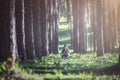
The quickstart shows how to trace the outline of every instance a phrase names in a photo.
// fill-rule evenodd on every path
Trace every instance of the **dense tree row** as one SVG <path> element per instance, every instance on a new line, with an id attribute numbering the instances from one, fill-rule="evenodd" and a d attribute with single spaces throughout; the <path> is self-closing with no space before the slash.
<path id="1" fill-rule="evenodd" d="M 92 21 L 91 25 L 93 26 L 91 26 L 93 33 L 94 40 L 93 38 L 94 43 L 92 44 L 94 44 L 94 48 L 97 48 L 97 52 L 98 56 L 103 56 L 105 53 L 117 51 L 116 50 L 115 46 L 118 46 L 118 39 L 119 41 L 118 36 L 119 36 L 118 33 L 120 31 L 117 31 L 118 27 L 119 27 L 117 17 L 118 16 L 120 15 L 117 15 L 117 4 L 113 2 L 115 1 L 111 0 L 98 0 L 100 1 L 96 0 L 93 0 L 90 2 L 91 6 L 91 11 L 90 9 L 91 17 L 90 15 L 91 19 L 91 23 Z M 112 7 L 110 6 L 111 4 L 112 6 Z"/>
<path id="2" fill-rule="evenodd" d="M 48 17 L 48 21 L 49 35 L 49 49 L 50 53 L 58 53 L 58 34 L 59 30 L 58 32 L 59 28 L 58 30 L 59 26 L 59 7 L 60 3 L 59 5 L 60 1 L 58 0 L 49 0 L 47 3 L 48 7 L 47 5 L 48 9 L 47 7 L 48 11 L 48 15 L 47 13 Z"/>
<path id="3" fill-rule="evenodd" d="M 93 51 L 95 51 L 96 52 L 98 56 L 103 56 L 105 53 L 119 51 L 118 45 L 119 46 L 120 44 L 120 40 L 119 36 L 120 36 L 119 32 L 120 28 L 119 25 L 120 22 L 119 17 L 120 11 L 119 9 L 120 5 L 120 1 L 116 0 L 117 1 L 111 0 L 75 0 L 77 1 L 70 0 L 66 0 L 67 10 L 67 16 L 68 24 L 71 24 L 73 19 L 73 25 L 74 26 L 70 25 L 72 27 L 71 30 L 72 35 L 71 40 L 72 47 L 74 52 L 79 53 L 85 53 L 87 51 L 88 45 L 87 45 L 89 40 L 88 39 L 88 34 L 92 34 L 89 36 L 93 39 L 91 39 L 91 43 L 88 44 L 91 45 L 92 45 Z M 71 13 L 73 18 L 71 20 Z M 72 9 L 72 14 L 71 12 Z"/>
<path id="4" fill-rule="evenodd" d="M 59 17 L 59 0 L 10 0 L 8 1 L 4 0 L 0 0 L 0 40 L 0 61 L 6 60 L 10 58 L 12 59 L 11 62 L 15 63 L 15 60 L 23 60 L 23 61 L 28 59 L 41 58 L 42 56 L 46 56 L 50 53 L 58 53 L 58 35 Z"/>
<path id="5" fill-rule="evenodd" d="M 17 48 L 15 47 L 17 47 L 16 42 L 16 32 L 15 28 L 16 30 L 15 23 L 15 15 L 14 17 L 15 11 L 15 0 L 8 0 L 10 1 L 4 0 L 0 0 L 0 11 L 1 9 L 0 14 L 0 56 L 1 54 L 0 59 L 0 61 L 7 60 L 7 58 L 11 58 L 11 62 L 9 62 L 9 65 L 12 65 L 9 67 L 13 67 L 16 57 L 17 52 Z"/>

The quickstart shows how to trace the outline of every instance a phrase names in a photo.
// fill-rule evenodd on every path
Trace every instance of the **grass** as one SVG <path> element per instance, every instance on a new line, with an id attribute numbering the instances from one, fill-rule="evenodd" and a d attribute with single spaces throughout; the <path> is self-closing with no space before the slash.
<path id="1" fill-rule="evenodd" d="M 32 65 L 30 64 L 29 63 L 33 63 L 33 65 L 40 66 L 45 66 L 49 67 L 54 66 L 62 66 L 60 67 L 64 66 L 64 69 L 69 70 L 73 69 L 74 71 L 74 69 L 89 68 L 94 68 L 98 69 L 103 67 L 107 67 L 115 64 L 118 62 L 118 54 L 107 54 L 103 57 L 97 57 L 95 53 L 81 55 L 75 54 L 72 53 L 70 58 L 66 59 L 62 59 L 60 54 L 56 54 L 55 56 L 55 54 L 51 54 L 47 57 L 43 57 L 41 60 L 37 59 L 35 59 L 32 61 L 31 61 L 26 65 Z"/>
<path id="2" fill-rule="evenodd" d="M 75 79 L 80 80 L 78 79 L 83 80 L 107 80 L 105 79 L 112 80 L 119 80 L 120 78 L 120 76 L 118 75 L 97 75 L 91 72 L 90 73 L 82 72 L 77 73 L 77 74 L 73 72 L 69 72 L 69 71 L 74 70 L 79 71 L 77 70 L 88 69 L 100 69 L 102 68 L 111 66 L 117 63 L 118 63 L 118 56 L 117 52 L 116 54 L 107 54 L 103 57 L 97 57 L 95 53 L 91 53 L 91 54 L 80 55 L 76 54 L 71 54 L 71 57 L 67 59 L 62 59 L 60 54 L 53 55 L 55 54 L 51 54 L 47 57 L 43 57 L 42 60 L 36 59 L 35 59 L 31 61 L 24 65 L 31 66 L 31 62 L 32 63 L 32 67 L 34 64 L 34 67 L 36 66 L 39 67 L 46 67 L 46 69 L 41 69 L 43 71 L 48 71 L 48 73 L 43 74 L 38 73 L 43 76 L 43 79 L 50 80 L 48 79 L 54 80 L 52 79 L 57 80 L 77 80 Z M 66 74 L 63 73 L 63 71 L 68 71 L 68 73 Z M 38 72 L 40 69 L 41 68 L 35 68 Z M 50 68 L 51 67 L 55 67 L 52 69 L 47 69 L 48 67 Z M 49 73 L 50 71 L 53 72 L 55 73 L 53 74 Z M 57 67 L 61 67 L 61 69 L 57 69 Z M 35 69 L 33 68 L 33 70 Z M 34 70 L 33 72 L 34 74 Z"/>
<path id="3" fill-rule="evenodd" d="M 59 54 L 53 55 L 55 54 L 51 54 L 47 57 L 43 57 L 40 61 L 40 59 L 36 59 L 29 61 L 23 65 L 26 66 L 33 66 L 33 65 L 38 67 L 42 66 L 43 67 L 64 67 L 60 69 L 56 69 L 54 68 L 50 70 L 48 69 L 43 70 L 42 68 L 43 71 L 52 71 L 56 74 L 45 73 L 47 74 L 40 74 L 34 73 L 34 71 L 35 69 L 39 71 L 40 69 L 41 68 L 36 69 L 38 68 L 29 69 L 29 67 L 27 67 L 27 69 L 22 68 L 24 69 L 19 70 L 21 67 L 17 69 L 17 71 L 21 71 L 21 74 L 17 74 L 13 76 L 13 80 L 14 80 L 18 78 L 20 79 L 20 78 L 24 80 L 119 80 L 120 78 L 120 76 L 118 75 L 97 75 L 91 72 L 89 72 L 91 73 L 81 72 L 77 74 L 73 73 L 63 74 L 62 71 L 77 70 L 84 69 L 88 69 L 90 68 L 95 69 L 99 69 L 105 67 L 111 66 L 117 63 L 118 61 L 118 56 L 117 52 L 116 54 L 107 54 L 103 57 L 97 57 L 95 53 L 81 55 L 75 54 L 72 53 L 70 58 L 66 59 L 61 58 L 61 55 Z M 1 80 L 6 80 L 2 77 L 0 77 Z M 20 64 L 16 63 L 17 66 L 20 66 L 18 65 Z"/>

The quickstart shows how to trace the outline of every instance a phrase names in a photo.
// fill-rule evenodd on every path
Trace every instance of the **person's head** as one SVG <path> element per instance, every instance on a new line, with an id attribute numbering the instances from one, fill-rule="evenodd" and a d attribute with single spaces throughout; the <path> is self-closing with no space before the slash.
<path id="1" fill-rule="evenodd" d="M 66 50 L 68 49 L 68 46 L 66 45 L 64 45 L 63 49 Z"/>

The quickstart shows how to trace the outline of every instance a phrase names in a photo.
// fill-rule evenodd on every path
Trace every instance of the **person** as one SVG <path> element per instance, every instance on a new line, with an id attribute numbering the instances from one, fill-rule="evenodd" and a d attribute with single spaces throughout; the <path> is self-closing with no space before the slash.
<path id="1" fill-rule="evenodd" d="M 67 44 L 66 46 L 65 44 L 62 50 L 62 58 L 66 58 L 70 57 L 70 53 L 69 52 Z"/>

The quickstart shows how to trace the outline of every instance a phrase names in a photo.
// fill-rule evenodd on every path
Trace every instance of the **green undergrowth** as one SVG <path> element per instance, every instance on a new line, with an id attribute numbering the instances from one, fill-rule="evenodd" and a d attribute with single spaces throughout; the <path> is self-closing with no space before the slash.
<path id="1" fill-rule="evenodd" d="M 46 57 L 42 57 L 42 59 L 35 59 L 27 62 L 25 65 L 29 66 L 34 65 L 34 67 L 44 67 L 49 68 L 54 67 L 58 68 L 56 67 L 63 67 L 60 69 L 53 69 L 51 70 L 47 69 L 49 70 L 46 69 L 41 71 L 52 71 L 56 74 L 44 73 L 46 74 L 39 74 L 44 76 L 43 79 L 48 80 L 119 80 L 120 78 L 120 76 L 118 75 L 99 75 L 93 74 L 93 72 L 88 73 L 84 72 L 76 74 L 72 73 L 69 73 L 69 71 L 74 70 L 91 69 L 100 69 L 102 68 L 111 66 L 118 63 L 118 55 L 117 53 L 111 54 L 106 54 L 102 57 L 97 57 L 95 53 L 89 54 L 91 53 L 87 54 L 74 54 L 72 53 L 70 57 L 70 58 L 65 59 L 61 58 L 61 55 L 59 54 L 51 54 Z M 68 74 L 63 74 L 62 71 L 68 71 Z M 39 70 L 41 69 L 37 69 L 35 70 Z M 34 70 L 33 68 L 32 70 Z"/>
<path id="2" fill-rule="evenodd" d="M 76 74 L 72 73 L 69 73 L 69 70 L 73 70 L 90 69 L 100 69 L 102 68 L 111 66 L 117 63 L 118 63 L 118 55 L 117 53 L 111 54 L 106 54 L 102 57 L 97 57 L 95 53 L 81 54 L 77 54 L 71 53 L 71 54 L 70 58 L 65 59 L 61 58 L 61 54 L 50 54 L 46 57 L 42 57 L 42 59 L 37 59 L 30 60 L 26 62 L 23 64 L 16 63 L 16 69 L 15 67 L 16 74 L 12 75 L 12 76 L 11 80 L 21 79 L 22 80 L 119 80 L 120 78 L 120 76 L 118 75 L 98 75 L 91 73 L 93 72 L 88 73 L 84 72 Z M 7 70 L 6 67 L 6 62 L 2 63 L 0 63 L 0 73 L 3 75 L 0 75 L 0 80 L 7 80 L 3 77 L 6 77 L 2 74 L 5 74 Z M 34 73 L 34 70 L 37 70 L 37 71 L 42 70 L 42 69 L 42 68 L 40 69 L 39 67 L 45 67 L 46 69 L 44 69 L 43 70 L 44 71 L 52 71 L 56 74 L 45 73 L 45 74 L 38 73 Z M 68 71 L 68 74 L 63 74 L 62 71 Z M 31 66 L 33 66 L 33 69 L 28 68 Z M 61 67 L 60 69 L 56 69 L 57 67 Z M 47 68 L 49 68 L 53 68 L 51 69 L 47 69 Z M 34 67 L 38 67 L 37 69 Z M 23 67 L 26 66 L 26 68 Z"/>
<path id="3" fill-rule="evenodd" d="M 30 61 L 29 60 L 27 64 L 28 66 L 31 65 L 32 62 L 32 65 L 36 66 L 40 66 L 55 67 L 62 67 L 66 70 L 82 69 L 83 68 L 92 68 L 97 69 L 110 66 L 116 64 L 118 61 L 118 54 L 106 54 L 102 57 L 97 57 L 95 53 L 91 54 L 90 53 L 88 54 L 83 54 L 85 55 L 79 54 L 74 54 L 72 53 L 70 57 L 70 58 L 65 59 L 61 58 L 61 54 L 50 54 L 50 55 L 46 57 L 42 57 L 42 59 L 38 60 L 40 59 L 35 59 Z"/>
<path id="4" fill-rule="evenodd" d="M 75 75 L 77 74 L 73 74 L 63 75 L 62 74 L 54 75 L 54 76 L 50 74 L 46 74 L 45 76 L 47 76 L 43 79 L 48 80 L 119 80 L 120 78 L 120 76 L 118 75 L 98 75 L 100 76 L 96 75 L 91 74 L 93 73 L 88 74 L 84 73 L 81 74 L 80 72 L 79 74 Z"/>

